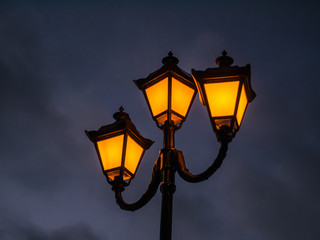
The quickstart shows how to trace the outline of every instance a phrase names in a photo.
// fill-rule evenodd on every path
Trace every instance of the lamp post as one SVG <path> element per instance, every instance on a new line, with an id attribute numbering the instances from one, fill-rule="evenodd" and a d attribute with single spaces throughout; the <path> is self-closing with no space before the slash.
<path id="1" fill-rule="evenodd" d="M 225 51 L 215 60 L 219 68 L 209 68 L 204 71 L 197 71 L 192 68 L 192 76 L 180 69 L 177 65 L 179 61 L 171 52 L 162 60 L 163 66 L 146 77 L 134 81 L 137 86 L 143 93 L 152 117 L 158 128 L 162 130 L 164 135 L 163 147 L 160 151 L 160 155 L 153 167 L 151 180 L 146 191 L 137 202 L 129 204 L 123 200 L 122 193 L 134 177 L 143 155 L 145 151 L 152 145 L 152 141 L 143 137 L 136 129 L 129 116 L 122 107 L 114 116 L 116 122 L 102 127 L 96 131 L 86 131 L 87 136 L 94 143 L 102 169 L 115 194 L 117 204 L 124 210 L 134 211 L 146 205 L 156 193 L 159 186 L 162 196 L 160 233 L 160 240 L 171 240 L 172 230 L 172 209 L 173 195 L 175 191 L 175 175 L 176 171 L 186 181 L 195 183 L 208 179 L 221 165 L 227 153 L 228 145 L 239 129 L 248 104 L 255 98 L 255 94 L 251 87 L 250 78 L 250 64 L 244 67 L 232 66 L 233 60 Z M 221 146 L 216 158 L 208 169 L 197 175 L 190 173 L 186 166 L 182 152 L 175 148 L 174 134 L 176 130 L 180 129 L 187 116 L 198 89 L 200 101 L 206 106 L 211 124 Z"/>

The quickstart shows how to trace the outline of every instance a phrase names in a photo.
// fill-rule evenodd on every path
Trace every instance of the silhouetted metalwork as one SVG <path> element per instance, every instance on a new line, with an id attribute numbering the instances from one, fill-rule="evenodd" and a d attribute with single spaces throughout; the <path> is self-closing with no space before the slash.
<path id="1" fill-rule="evenodd" d="M 101 156 L 103 149 L 99 149 L 96 142 L 101 140 L 116 136 L 123 132 L 130 133 L 144 150 L 149 148 L 153 144 L 151 140 L 143 138 L 131 121 L 129 115 L 120 108 L 120 112 L 114 114 L 116 123 L 102 127 L 97 131 L 86 132 L 91 141 L 93 141 L 96 147 L 103 171 L 115 194 L 116 201 L 120 208 L 125 210 L 132 211 L 139 209 L 148 203 L 156 193 L 160 184 L 160 190 L 162 194 L 161 219 L 160 232 L 160 240 L 171 240 L 172 230 L 172 219 L 173 195 L 176 189 L 175 180 L 175 174 L 177 171 L 181 178 L 188 182 L 194 183 L 206 180 L 216 172 L 222 164 L 228 149 L 228 145 L 232 140 L 239 129 L 243 115 L 248 103 L 253 100 L 255 94 L 251 88 L 250 79 L 250 65 L 242 68 L 236 66 L 231 68 L 233 60 L 225 51 L 215 60 L 219 67 L 214 69 L 210 68 L 205 71 L 198 71 L 192 70 L 193 76 L 196 83 L 191 82 L 192 78 L 189 74 L 180 69 L 177 65 L 179 61 L 171 52 L 162 61 L 164 65 L 158 70 L 152 73 L 146 78 L 135 81 L 136 85 L 142 90 L 147 101 L 148 106 L 152 116 L 157 125 L 163 132 L 163 147 L 160 152 L 160 156 L 155 162 L 153 167 L 151 179 L 146 191 L 139 200 L 133 203 L 126 203 L 121 194 L 129 184 L 134 176 L 126 167 L 127 154 L 125 155 L 127 145 L 124 144 L 122 156 L 122 161 L 119 174 L 114 176 L 113 169 L 106 170 Z M 174 137 L 175 131 L 179 129 L 185 120 L 195 96 L 196 92 L 195 84 L 201 93 L 202 103 L 207 107 L 210 119 L 215 133 L 220 144 L 219 152 L 209 168 L 201 173 L 196 175 L 189 172 L 186 166 L 182 151 L 175 149 L 175 142 Z M 220 83 L 223 81 L 232 81 L 238 83 L 236 91 L 236 100 L 234 112 L 231 116 L 213 117 L 210 108 L 204 84 L 211 84 Z M 154 115 L 149 97 L 145 90 L 149 87 L 165 79 L 167 86 L 168 93 L 167 108 L 155 115 Z M 172 91 L 172 79 L 176 79 L 190 88 L 189 105 L 182 116 L 171 107 Z M 217 125 L 217 119 L 227 118 L 226 124 Z M 241 110 L 242 116 L 237 115 L 239 101 L 243 101 Z M 125 181 L 123 172 L 127 172 L 130 178 Z M 247 101 L 241 100 L 241 93 Z M 113 175 L 110 177 L 110 171 Z"/>

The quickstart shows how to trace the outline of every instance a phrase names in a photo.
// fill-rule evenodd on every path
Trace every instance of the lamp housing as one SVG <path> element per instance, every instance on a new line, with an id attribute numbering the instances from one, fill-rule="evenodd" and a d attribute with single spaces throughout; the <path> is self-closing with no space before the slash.
<path id="1" fill-rule="evenodd" d="M 175 126 L 181 127 L 182 124 L 186 119 L 193 101 L 197 92 L 197 89 L 190 74 L 187 73 L 177 66 L 179 59 L 173 56 L 172 52 L 169 52 L 168 56 L 162 59 L 163 66 L 155 72 L 149 74 L 146 78 L 142 78 L 134 81 L 138 88 L 143 91 L 144 96 L 146 100 L 151 114 L 158 127 L 162 128 L 166 121 L 172 121 Z"/>
<path id="2" fill-rule="evenodd" d="M 112 124 L 103 126 L 96 131 L 85 131 L 89 139 L 94 143 L 102 169 L 109 183 L 113 184 L 115 180 L 124 182 L 128 184 L 133 179 L 146 149 L 149 149 L 153 142 L 153 141 L 143 137 L 132 122 L 128 114 L 124 112 L 122 106 L 119 112 L 115 113 L 113 116 L 116 122 Z"/>
<path id="3" fill-rule="evenodd" d="M 249 64 L 244 67 L 235 66 L 231 66 L 233 59 L 227 55 L 227 54 L 224 50 L 221 56 L 216 59 L 216 61 L 218 68 L 209 68 L 204 71 L 199 71 L 192 69 L 192 76 L 197 87 L 199 94 L 200 101 L 206 106 L 213 129 L 217 134 L 220 131 L 226 132 L 226 129 L 233 137 L 240 127 L 248 104 L 254 99 L 256 95 L 251 86 L 250 71 L 250 66 Z"/>

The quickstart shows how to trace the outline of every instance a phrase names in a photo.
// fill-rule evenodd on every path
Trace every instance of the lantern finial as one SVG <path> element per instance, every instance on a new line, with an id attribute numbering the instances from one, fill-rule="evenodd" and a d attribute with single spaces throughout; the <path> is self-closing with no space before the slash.
<path id="1" fill-rule="evenodd" d="M 130 119 L 129 115 L 125 112 L 124 113 L 124 108 L 122 106 L 119 108 L 119 112 L 114 113 L 113 118 L 117 121 L 125 120 L 129 119 L 130 121 Z"/>
<path id="2" fill-rule="evenodd" d="M 233 58 L 229 56 L 227 56 L 227 52 L 225 50 L 222 52 L 222 56 L 218 57 L 215 62 L 216 62 L 216 63 L 220 68 L 223 67 L 230 67 L 233 63 Z"/>
<path id="3" fill-rule="evenodd" d="M 163 58 L 162 61 L 163 64 L 166 65 L 177 65 L 179 62 L 178 58 L 174 57 L 172 52 L 171 50 L 168 54 L 168 56 Z"/>

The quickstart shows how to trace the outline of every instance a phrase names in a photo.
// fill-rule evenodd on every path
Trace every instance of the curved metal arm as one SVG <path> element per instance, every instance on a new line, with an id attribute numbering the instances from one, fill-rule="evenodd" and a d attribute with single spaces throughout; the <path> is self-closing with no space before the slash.
<path id="1" fill-rule="evenodd" d="M 123 184 L 121 182 L 117 182 L 113 185 L 112 189 L 115 193 L 115 196 L 117 204 L 119 205 L 121 209 L 129 211 L 133 211 L 137 210 L 141 208 L 149 202 L 155 194 L 157 190 L 161 180 L 160 167 L 160 158 L 158 158 L 155 163 L 153 168 L 152 175 L 150 182 L 146 191 L 137 202 L 130 204 L 125 202 L 122 197 L 122 193 L 125 189 Z"/>
<path id="2" fill-rule="evenodd" d="M 201 173 L 196 175 L 191 174 L 187 168 L 186 167 L 185 163 L 184 158 L 181 151 L 177 151 L 178 157 L 177 155 L 178 164 L 178 168 L 177 170 L 179 174 L 185 181 L 193 183 L 200 182 L 208 179 L 221 165 L 226 155 L 226 153 L 228 149 L 228 145 L 229 141 L 221 141 L 221 144 L 218 155 L 212 164 L 208 169 Z"/>

